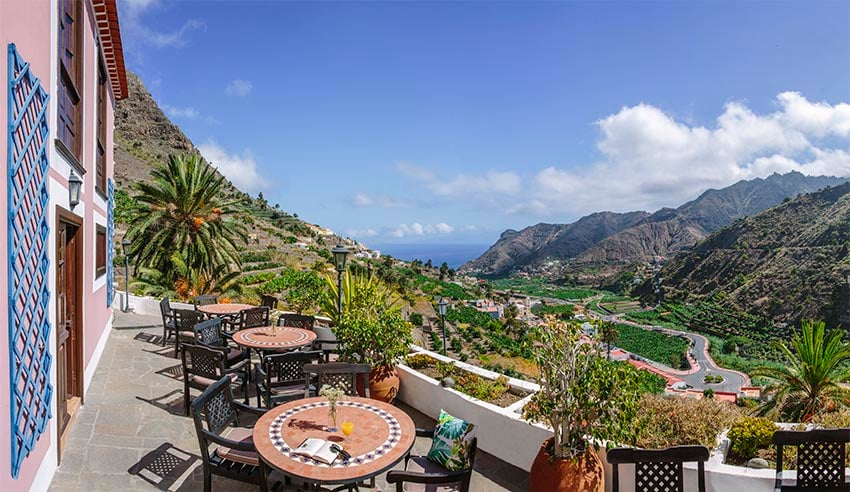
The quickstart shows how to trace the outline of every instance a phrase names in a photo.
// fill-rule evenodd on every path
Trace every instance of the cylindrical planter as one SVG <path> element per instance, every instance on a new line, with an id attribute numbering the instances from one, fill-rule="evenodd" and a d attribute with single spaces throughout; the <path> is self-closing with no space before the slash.
<path id="1" fill-rule="evenodd" d="M 575 460 L 552 458 L 547 450 L 551 446 L 552 438 L 543 443 L 531 468 L 529 480 L 530 492 L 548 492 L 552 491 L 567 492 L 604 492 L 604 469 L 601 461 L 596 453 L 590 450 L 583 456 Z"/>

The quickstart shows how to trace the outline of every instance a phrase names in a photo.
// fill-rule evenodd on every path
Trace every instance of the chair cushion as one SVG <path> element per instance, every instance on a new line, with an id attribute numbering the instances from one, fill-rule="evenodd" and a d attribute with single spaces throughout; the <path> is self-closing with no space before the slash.
<path id="1" fill-rule="evenodd" d="M 464 469 L 468 466 L 469 458 L 469 448 L 476 431 L 475 426 L 461 419 L 454 417 L 441 409 L 437 425 L 434 430 L 434 435 L 431 447 L 427 455 L 428 459 L 451 471 L 459 471 Z"/>
<path id="2" fill-rule="evenodd" d="M 201 376 L 190 374 L 189 377 L 189 381 L 195 383 L 205 386 L 210 386 L 218 380 L 208 378 Z M 234 383 L 238 381 L 238 375 L 234 373 L 230 373 L 226 376 L 231 378 Z"/>
<path id="3" fill-rule="evenodd" d="M 227 355 L 227 359 L 228 361 L 232 361 L 236 359 L 245 357 L 245 353 L 242 349 L 234 348 L 230 348 Z"/>
<path id="4" fill-rule="evenodd" d="M 190 331 L 178 331 L 177 333 L 180 337 L 194 339 L 194 332 Z"/>
<path id="5" fill-rule="evenodd" d="M 406 468 L 407 471 L 423 473 L 445 473 L 448 471 L 443 467 L 425 457 L 419 456 L 412 456 Z M 455 482 L 448 484 L 425 484 L 405 483 L 403 489 L 405 492 L 437 492 L 460 491 L 461 482 Z"/>
<path id="6" fill-rule="evenodd" d="M 256 451 L 249 451 L 237 450 L 219 445 L 215 452 L 221 457 L 228 460 L 249 465 L 259 466 L 259 458 Z M 252 429 L 240 427 L 231 427 L 223 435 L 225 438 L 242 443 L 247 443 L 253 445 Z"/>
<path id="7" fill-rule="evenodd" d="M 279 396 L 286 396 L 303 395 L 309 388 L 302 384 L 296 384 L 298 385 L 277 386 L 273 386 L 270 388 L 272 395 Z"/>

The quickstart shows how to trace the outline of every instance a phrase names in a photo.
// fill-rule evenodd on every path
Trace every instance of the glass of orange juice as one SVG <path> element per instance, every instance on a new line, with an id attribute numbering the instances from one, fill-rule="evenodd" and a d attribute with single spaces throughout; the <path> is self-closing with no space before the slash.
<path id="1" fill-rule="evenodd" d="M 344 421 L 341 425 L 341 429 L 345 436 L 349 436 L 353 431 L 354 427 L 354 423 L 350 421 Z"/>

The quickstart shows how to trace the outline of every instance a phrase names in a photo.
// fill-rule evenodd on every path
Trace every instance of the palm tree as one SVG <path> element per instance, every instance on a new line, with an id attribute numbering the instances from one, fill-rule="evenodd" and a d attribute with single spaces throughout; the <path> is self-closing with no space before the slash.
<path id="1" fill-rule="evenodd" d="M 620 334 L 615 323 L 610 321 L 602 321 L 599 326 L 599 338 L 601 342 L 606 344 L 606 349 L 607 359 L 610 360 L 610 356 L 612 344 L 616 343 Z"/>
<path id="2" fill-rule="evenodd" d="M 792 350 L 782 343 L 777 344 L 787 361 L 787 366 L 763 367 L 758 369 L 751 375 L 766 377 L 770 382 L 767 391 L 774 394 L 774 398 L 759 406 L 759 414 L 764 415 L 774 410 L 778 411 L 779 417 L 786 421 L 795 421 L 808 422 L 817 414 L 833 406 L 845 392 L 838 384 L 846 377 L 846 363 L 850 357 L 850 343 L 844 342 L 840 331 L 836 329 L 826 334 L 824 321 L 811 322 L 803 321 L 800 333 L 794 336 L 791 341 Z"/>
<path id="3" fill-rule="evenodd" d="M 196 154 L 190 155 L 171 155 L 169 160 L 152 170 L 152 181 L 136 183 L 135 187 L 139 194 L 135 197 L 139 205 L 132 215 L 127 236 L 134 246 L 132 253 L 136 267 L 157 270 L 172 282 L 187 277 L 185 270 L 192 271 L 190 277 L 210 279 L 223 276 L 223 270 L 240 269 L 240 259 L 237 253 L 236 240 L 247 241 L 244 226 L 230 207 L 236 202 L 223 200 L 227 181 Z M 174 263 L 175 253 L 183 265 Z"/>

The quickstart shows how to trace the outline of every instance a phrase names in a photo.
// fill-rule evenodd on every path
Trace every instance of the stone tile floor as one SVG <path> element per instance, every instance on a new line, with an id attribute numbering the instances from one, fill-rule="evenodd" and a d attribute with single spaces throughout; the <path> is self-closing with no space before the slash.
<path id="1" fill-rule="evenodd" d="M 200 455 L 192 420 L 182 414 L 182 377 L 179 360 L 173 357 L 173 346 L 161 347 L 159 343 L 162 330 L 158 317 L 116 312 L 114 326 L 95 375 L 87 391 L 84 405 L 77 414 L 60 466 L 55 475 L 50 491 L 151 490 L 193 491 L 203 489 Z M 527 473 L 480 451 L 477 455 L 471 490 L 476 491 L 527 490 Z M 255 486 L 214 476 L 212 489 L 220 491 L 256 490 Z M 433 428 L 434 420 L 399 402 L 419 427 Z M 425 454 L 430 444 L 429 440 L 418 438 L 414 448 L 414 454 Z M 363 490 L 387 491 L 394 490 L 381 477 L 377 479 L 376 488 Z M 282 486 L 282 477 L 274 473 L 271 482 L 281 481 L 280 490 L 298 490 Z"/>

